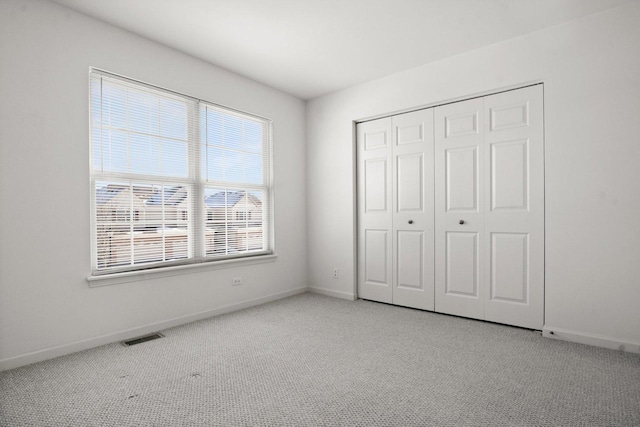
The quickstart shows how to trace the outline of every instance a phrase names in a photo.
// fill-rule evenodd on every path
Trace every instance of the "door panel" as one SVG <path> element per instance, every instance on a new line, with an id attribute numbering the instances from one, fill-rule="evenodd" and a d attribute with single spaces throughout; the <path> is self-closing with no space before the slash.
<path id="1" fill-rule="evenodd" d="M 445 291 L 447 295 L 457 295 L 475 298 L 478 299 L 479 270 L 478 272 L 479 262 L 478 233 L 468 232 L 446 232 L 446 243 L 445 262 L 446 268 Z"/>
<path id="2" fill-rule="evenodd" d="M 400 146 L 406 144 L 421 143 L 425 141 L 425 124 L 419 119 L 414 122 L 409 119 L 396 116 L 394 123 L 396 131 L 396 145 Z M 432 129 L 430 125 L 428 129 Z"/>
<path id="3" fill-rule="evenodd" d="M 390 138 L 389 130 L 382 127 L 378 128 L 379 123 L 371 122 L 372 124 L 357 125 L 364 127 L 362 130 L 362 136 L 364 143 L 364 150 L 369 151 L 389 148 Z M 386 122 L 390 119 L 381 119 Z M 370 130 L 366 129 L 368 128 L 373 128 Z"/>
<path id="4" fill-rule="evenodd" d="M 393 242 L 394 264 L 393 304 L 429 310 L 434 308 L 433 279 L 434 281 L 433 224 L 433 109 L 427 109 L 399 115 L 392 117 L 394 178 L 393 183 L 393 228 L 395 238 Z"/>
<path id="5" fill-rule="evenodd" d="M 500 105 L 494 104 L 490 107 L 489 116 L 490 122 L 489 131 L 493 132 L 520 127 L 525 127 L 529 126 L 529 104 L 528 100 L 522 100 L 522 102 L 519 100 L 512 104 L 508 104 Z M 510 94 L 506 96 L 510 98 L 515 91 L 504 92 Z M 519 90 L 528 90 L 527 88 Z"/>
<path id="6" fill-rule="evenodd" d="M 445 149 L 445 161 L 446 175 L 445 180 L 446 202 L 446 212 L 478 211 L 478 196 L 479 186 L 478 177 L 478 146 L 467 146 L 465 147 Z"/>
<path id="7" fill-rule="evenodd" d="M 485 230 L 490 238 L 485 241 L 485 250 L 490 258 L 485 280 L 490 284 L 490 292 L 485 304 L 485 316 L 487 320 L 535 329 L 541 329 L 543 325 L 544 275 L 544 163 L 542 85 L 538 85 L 485 97 L 484 106 L 486 125 L 485 141 L 488 147 L 485 162 L 490 165 L 486 172 L 486 180 L 490 182 L 485 201 L 490 208 L 485 214 Z"/>
<path id="8" fill-rule="evenodd" d="M 424 157 L 423 153 L 416 153 L 400 156 L 396 156 L 397 162 L 397 208 L 398 212 L 420 212 L 424 210 L 423 184 L 424 178 Z"/>
<path id="9" fill-rule="evenodd" d="M 387 258 L 389 242 L 388 230 L 377 230 L 369 229 L 365 231 L 364 238 L 365 242 L 364 247 L 365 266 L 364 271 L 364 279 L 366 283 L 382 285 L 387 285 L 389 281 L 389 272 L 387 268 L 388 261 Z"/>
<path id="10" fill-rule="evenodd" d="M 529 292 L 529 254 L 528 233 L 491 233 L 490 244 L 490 293 L 489 300 L 527 304 Z"/>
<path id="11" fill-rule="evenodd" d="M 484 175 L 482 135 L 483 99 L 474 99 L 435 108 L 435 287 L 435 311 L 482 319 L 484 318 L 484 243 Z"/>
<path id="12" fill-rule="evenodd" d="M 491 210 L 528 210 L 529 166 L 528 139 L 522 139 L 513 141 L 499 142 L 490 144 L 490 187 L 489 192 Z"/>
<path id="13" fill-rule="evenodd" d="M 444 117 L 444 128 L 445 132 L 444 135 L 445 139 L 458 138 L 464 136 L 470 136 L 472 137 L 480 133 L 479 126 L 479 110 L 466 111 L 462 108 L 460 112 L 448 114 Z M 457 106 L 452 109 L 457 110 Z"/>
<path id="14" fill-rule="evenodd" d="M 396 236 L 397 240 L 397 252 L 396 256 L 397 274 L 397 288 L 409 288 L 419 290 L 424 290 L 425 280 L 423 268 L 424 250 L 424 233 L 421 231 L 398 231 Z"/>
<path id="15" fill-rule="evenodd" d="M 357 125 L 358 163 L 358 293 L 360 298 L 392 303 L 392 220 L 391 155 L 392 149 L 391 118 L 385 118 Z"/>
<path id="16" fill-rule="evenodd" d="M 388 205 L 387 188 L 386 184 L 388 173 L 388 160 L 385 158 L 373 158 L 365 161 L 364 164 L 364 208 L 366 213 L 379 212 L 384 213 L 388 212 Z"/>

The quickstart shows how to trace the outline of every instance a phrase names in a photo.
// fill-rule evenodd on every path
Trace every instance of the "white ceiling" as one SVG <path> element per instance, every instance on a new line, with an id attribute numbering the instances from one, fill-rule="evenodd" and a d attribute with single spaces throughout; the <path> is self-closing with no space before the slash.
<path id="1" fill-rule="evenodd" d="M 637 0 L 72 0 L 51 0 L 58 3 L 232 71 L 304 99 L 309 99 L 331 92 L 554 25 Z"/>

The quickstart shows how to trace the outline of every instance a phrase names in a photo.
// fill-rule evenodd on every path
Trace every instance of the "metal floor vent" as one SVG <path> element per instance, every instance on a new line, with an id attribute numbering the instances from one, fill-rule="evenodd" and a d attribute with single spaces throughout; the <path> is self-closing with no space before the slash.
<path id="1" fill-rule="evenodd" d="M 126 341 L 122 341 L 121 343 L 125 346 L 130 346 L 157 339 L 164 337 L 165 336 L 159 333 L 153 333 L 147 335 L 136 338 Z"/>

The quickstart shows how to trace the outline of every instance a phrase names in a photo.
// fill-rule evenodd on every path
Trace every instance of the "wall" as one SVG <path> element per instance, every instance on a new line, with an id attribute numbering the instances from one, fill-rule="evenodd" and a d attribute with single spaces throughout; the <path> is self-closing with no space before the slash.
<path id="1" fill-rule="evenodd" d="M 413 69 L 312 100 L 307 106 L 307 198 L 310 284 L 313 290 L 352 299 L 355 291 L 355 202 L 353 121 L 486 93 L 540 81 L 544 82 L 545 106 L 546 186 L 546 261 L 545 336 L 552 330 L 558 338 L 640 352 L 640 223 L 636 214 L 640 209 L 639 127 L 640 107 L 640 3 L 636 2 L 621 7 Z M 332 267 L 339 267 L 341 274 L 338 280 L 331 278 Z"/>
<path id="2" fill-rule="evenodd" d="M 0 8 L 0 369 L 5 369 L 236 308 L 307 290 L 305 187 L 305 105 L 303 101 L 47 1 L 2 0 Z M 275 228 L 278 257 L 274 262 L 215 270 L 199 269 L 175 276 L 144 279 L 117 285 L 90 288 L 86 279 L 90 273 L 90 244 L 88 112 L 88 67 L 93 66 L 269 118 L 274 121 Z M 232 277 L 243 276 L 244 285 L 231 287 Z"/>

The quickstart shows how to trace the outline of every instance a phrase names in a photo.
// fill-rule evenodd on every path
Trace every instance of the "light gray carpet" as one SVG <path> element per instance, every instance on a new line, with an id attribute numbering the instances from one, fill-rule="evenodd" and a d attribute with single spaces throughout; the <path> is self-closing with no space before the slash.
<path id="1" fill-rule="evenodd" d="M 165 338 L 129 347 L 113 344 L 9 371 L 0 374 L 0 425 L 5 426 L 386 426 L 640 426 L 640 356 L 542 338 L 537 332 L 364 301 L 350 302 L 312 294 L 306 294 L 163 331 Z"/>

